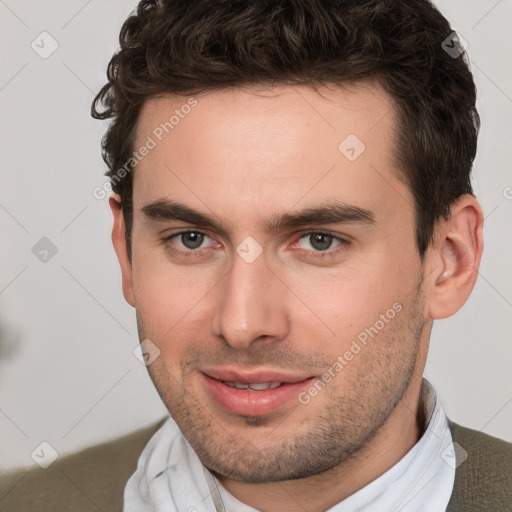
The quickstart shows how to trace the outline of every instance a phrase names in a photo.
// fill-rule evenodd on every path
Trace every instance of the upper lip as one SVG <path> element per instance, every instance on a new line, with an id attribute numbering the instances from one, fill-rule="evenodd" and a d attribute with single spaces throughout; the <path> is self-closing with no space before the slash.
<path id="1" fill-rule="evenodd" d="M 293 374 L 275 370 L 260 370 L 246 371 L 234 368 L 207 368 L 200 371 L 208 376 L 221 381 L 246 384 L 255 383 L 273 383 L 277 382 L 288 383 L 294 383 L 301 382 L 312 377 L 309 375 L 300 375 L 296 373 Z"/>

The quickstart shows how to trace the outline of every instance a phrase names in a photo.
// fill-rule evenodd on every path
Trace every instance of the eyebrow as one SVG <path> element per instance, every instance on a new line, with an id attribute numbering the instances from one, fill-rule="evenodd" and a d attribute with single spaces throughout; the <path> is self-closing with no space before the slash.
<path id="1" fill-rule="evenodd" d="M 370 210 L 353 205 L 349 205 L 339 201 L 329 201 L 321 205 L 311 207 L 295 212 L 289 212 L 282 214 L 274 214 L 264 225 L 265 229 L 270 232 L 299 227 L 311 224 L 321 225 L 330 224 L 355 223 L 372 225 L 376 223 L 374 214 Z M 176 220 L 218 231 L 224 231 L 222 224 L 217 221 L 214 216 L 196 210 L 184 204 L 175 201 L 165 200 L 157 200 L 142 207 L 142 213 L 149 220 L 163 222 Z"/>

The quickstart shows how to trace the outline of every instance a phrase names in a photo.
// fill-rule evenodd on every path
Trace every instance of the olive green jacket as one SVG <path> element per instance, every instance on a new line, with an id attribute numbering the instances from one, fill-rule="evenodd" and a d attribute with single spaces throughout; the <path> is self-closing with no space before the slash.
<path id="1" fill-rule="evenodd" d="M 87 512 L 91 511 L 113 512 L 122 510 L 124 488 L 127 480 L 135 470 L 139 456 L 147 443 L 161 423 L 111 442 L 89 448 L 81 452 L 59 459 L 46 469 L 21 470 L 0 476 L 0 511 L 5 512 Z M 450 422 L 450 427 L 454 443 L 458 443 L 463 450 L 455 449 L 456 471 L 454 487 L 447 512 L 512 512 L 512 444 Z M 467 458 L 462 462 L 462 456 L 467 451 Z"/>

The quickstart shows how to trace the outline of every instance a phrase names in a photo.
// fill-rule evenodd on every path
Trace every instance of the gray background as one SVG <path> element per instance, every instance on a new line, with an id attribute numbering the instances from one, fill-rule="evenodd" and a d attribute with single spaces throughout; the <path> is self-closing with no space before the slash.
<path id="1" fill-rule="evenodd" d="M 91 99 L 104 83 L 107 63 L 116 46 L 120 26 L 137 3 L 119 0 L 28 1 L 0 0 L 0 47 L 3 53 L 0 74 L 1 183 L 0 192 L 0 429 L 2 436 L 0 466 L 33 465 L 30 453 L 43 441 L 49 442 L 61 455 L 89 444 L 114 437 L 150 423 L 166 413 L 142 365 L 132 353 L 138 342 L 134 311 L 123 301 L 119 268 L 110 241 L 111 218 L 107 201 L 94 198 L 93 189 L 104 185 L 104 165 L 100 156 L 100 140 L 107 124 L 89 118 Z M 512 117 L 512 76 L 509 57 L 512 46 L 512 2 L 508 0 L 444 0 L 436 3 L 469 45 L 468 51 L 479 92 L 479 108 L 483 123 L 473 182 L 485 216 L 485 251 L 475 291 L 462 310 L 452 318 L 435 323 L 426 375 L 433 382 L 450 417 L 460 423 L 512 441 L 512 342 L 512 262 L 512 177 L 509 166 L 512 159 L 510 121 Z M 57 50 L 45 60 L 31 48 L 32 40 L 44 52 L 52 48 L 49 36 L 38 36 L 46 30 L 58 44 Z M 47 237 L 58 251 L 53 255 L 42 238 Z"/>

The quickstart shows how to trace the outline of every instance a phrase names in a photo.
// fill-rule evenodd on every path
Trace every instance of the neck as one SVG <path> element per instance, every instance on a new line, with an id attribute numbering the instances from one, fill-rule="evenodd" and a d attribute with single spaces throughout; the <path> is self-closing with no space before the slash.
<path id="1" fill-rule="evenodd" d="M 380 476 L 396 464 L 417 443 L 424 429 L 425 420 L 420 402 L 421 376 L 412 381 L 405 395 L 386 422 L 372 439 L 355 455 L 338 466 L 321 474 L 298 480 L 258 484 L 254 484 L 231 480 L 218 476 L 223 486 L 240 501 L 254 508 L 268 512 L 294 512 L 301 510 L 320 512 L 327 510 L 356 492 Z"/>

